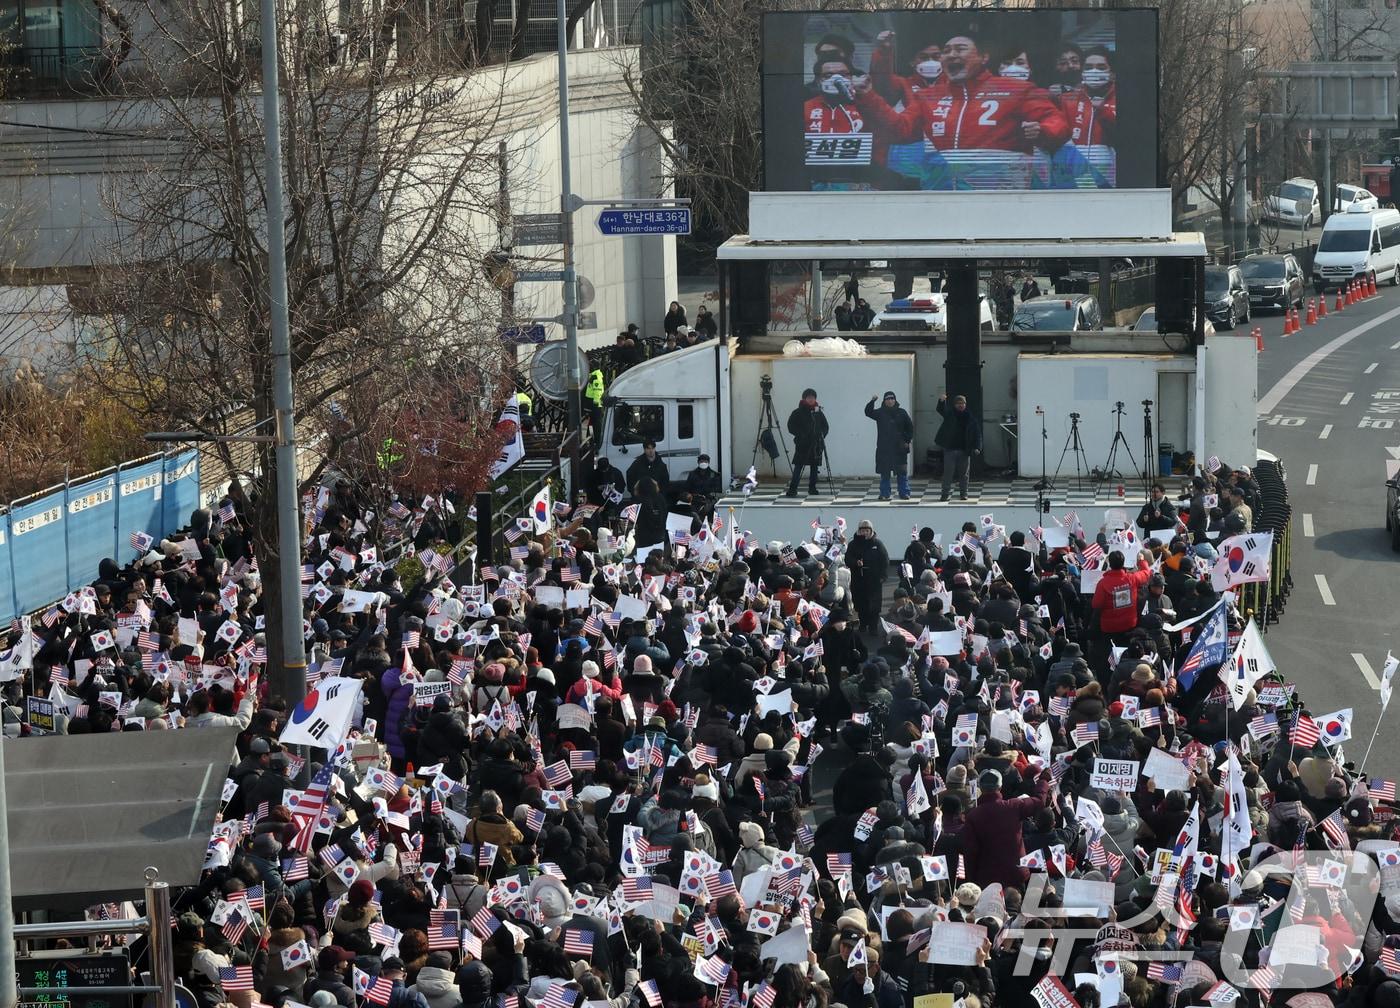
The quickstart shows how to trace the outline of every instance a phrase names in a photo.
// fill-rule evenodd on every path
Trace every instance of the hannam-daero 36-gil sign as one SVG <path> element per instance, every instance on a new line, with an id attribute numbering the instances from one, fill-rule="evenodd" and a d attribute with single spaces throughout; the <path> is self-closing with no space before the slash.
<path id="1" fill-rule="evenodd" d="M 688 235 L 691 231 L 691 213 L 688 207 L 677 208 L 605 209 L 598 215 L 597 226 L 601 234 L 612 236 L 635 235 Z"/>

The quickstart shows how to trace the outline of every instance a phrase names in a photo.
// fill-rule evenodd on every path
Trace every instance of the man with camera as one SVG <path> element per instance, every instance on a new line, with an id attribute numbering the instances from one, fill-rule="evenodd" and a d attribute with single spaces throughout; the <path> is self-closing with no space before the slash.
<path id="1" fill-rule="evenodd" d="M 820 465 L 824 454 L 824 442 L 829 430 L 828 422 L 819 404 L 816 391 L 811 388 L 806 388 L 798 405 L 791 413 L 787 422 L 787 428 L 794 440 L 794 449 L 791 480 L 784 497 L 796 497 L 804 466 L 809 468 L 809 495 L 818 494 L 817 482 Z"/>

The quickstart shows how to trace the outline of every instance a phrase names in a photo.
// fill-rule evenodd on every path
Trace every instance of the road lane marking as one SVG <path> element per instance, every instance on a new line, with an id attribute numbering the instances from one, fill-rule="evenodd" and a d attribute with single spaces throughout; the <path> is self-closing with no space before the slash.
<path id="1" fill-rule="evenodd" d="M 1339 405 L 1344 406 L 1349 404 L 1355 394 L 1349 391 L 1340 401 Z"/>
<path id="2" fill-rule="evenodd" d="M 1380 690 L 1380 682 L 1364 654 L 1360 653 L 1352 653 L 1352 657 L 1357 665 L 1363 676 L 1371 688 L 1375 690 Z"/>
<path id="3" fill-rule="evenodd" d="M 1309 512 L 1302 515 L 1303 525 L 1303 533 L 1305 537 L 1313 537 L 1314 533 L 1313 516 Z"/>
<path id="4" fill-rule="evenodd" d="M 1363 374 L 1370 374 L 1374 372 L 1378 367 L 1378 362 L 1373 362 L 1364 370 Z"/>
<path id="5" fill-rule="evenodd" d="M 1317 585 L 1323 604 L 1330 606 L 1336 605 L 1335 599 L 1331 591 L 1325 576 L 1322 574 L 1316 574 L 1315 578 Z"/>
<path id="6" fill-rule="evenodd" d="M 1318 471 L 1318 464 L 1310 464 L 1306 479 L 1306 485 L 1311 486 L 1316 484 L 1316 482 Z"/>
<path id="7" fill-rule="evenodd" d="M 1322 429 L 1319 435 L 1320 440 L 1328 438 L 1333 428 L 1333 424 L 1327 424 Z"/>
<path id="8" fill-rule="evenodd" d="M 1299 382 L 1335 351 L 1360 336 L 1400 316 L 1400 307 L 1396 307 L 1346 332 L 1314 351 L 1296 365 L 1274 384 L 1271 389 L 1258 401 L 1257 412 L 1266 415 L 1274 413 L 1279 404 Z"/>
<path id="9" fill-rule="evenodd" d="M 1400 350 L 1400 342 L 1391 345 L 1390 350 Z"/>

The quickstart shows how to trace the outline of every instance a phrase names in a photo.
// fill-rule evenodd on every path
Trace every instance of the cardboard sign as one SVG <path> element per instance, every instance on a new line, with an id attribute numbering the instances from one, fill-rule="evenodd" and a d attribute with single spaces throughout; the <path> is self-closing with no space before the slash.
<path id="1" fill-rule="evenodd" d="M 451 695 L 453 684 L 447 680 L 442 682 L 415 682 L 413 686 L 415 706 L 430 706 L 438 695 Z"/>
<path id="2" fill-rule="evenodd" d="M 987 940 L 986 928 L 982 925 L 948 921 L 936 921 L 932 925 L 926 961 L 930 963 L 965 966 L 977 966 L 977 952 Z"/>
<path id="3" fill-rule="evenodd" d="M 1138 761 L 1096 758 L 1090 780 L 1091 787 L 1114 793 L 1125 792 L 1132 793 L 1136 788 L 1140 770 L 1140 765 Z"/>
<path id="4" fill-rule="evenodd" d="M 1154 748 L 1149 754 L 1141 772 L 1142 776 L 1153 780 L 1158 788 L 1165 791 L 1184 791 L 1188 789 L 1189 773 L 1179 759 Z"/>

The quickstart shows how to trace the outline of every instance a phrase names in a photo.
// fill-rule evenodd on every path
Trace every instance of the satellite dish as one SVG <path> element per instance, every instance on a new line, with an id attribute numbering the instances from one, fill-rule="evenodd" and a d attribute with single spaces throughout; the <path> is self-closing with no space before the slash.
<path id="1" fill-rule="evenodd" d="M 542 343 L 533 354 L 528 370 L 529 379 L 534 388 L 547 399 L 562 401 L 567 398 L 568 387 L 567 344 L 563 339 Z M 577 355 L 580 378 L 587 374 L 587 361 L 580 350 Z"/>
<path id="2" fill-rule="evenodd" d="M 588 308 L 593 304 L 596 294 L 594 285 L 586 276 L 578 275 L 576 279 L 576 290 L 577 310 L 582 311 Z"/>

